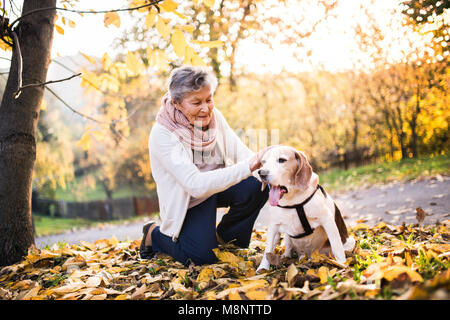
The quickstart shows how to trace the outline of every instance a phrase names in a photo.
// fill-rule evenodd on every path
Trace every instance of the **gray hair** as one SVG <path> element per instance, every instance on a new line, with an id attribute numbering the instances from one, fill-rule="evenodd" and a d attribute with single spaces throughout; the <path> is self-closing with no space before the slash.
<path id="1" fill-rule="evenodd" d="M 186 95 L 192 92 L 200 91 L 204 86 L 210 86 L 212 94 L 217 87 L 218 82 L 216 77 L 212 71 L 205 67 L 193 66 L 183 66 L 173 69 L 172 71 L 166 85 L 170 95 L 175 102 L 181 102 Z"/>

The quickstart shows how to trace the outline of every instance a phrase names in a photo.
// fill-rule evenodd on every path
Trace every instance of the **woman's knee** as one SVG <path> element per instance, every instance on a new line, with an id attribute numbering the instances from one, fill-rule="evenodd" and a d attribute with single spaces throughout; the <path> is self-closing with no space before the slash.
<path id="1" fill-rule="evenodd" d="M 212 264 L 217 262 L 217 258 L 213 251 L 214 247 L 210 246 L 212 247 L 207 247 L 199 248 L 193 252 L 189 253 L 186 254 L 187 258 L 183 264 L 188 265 L 192 262 L 196 265 Z"/>

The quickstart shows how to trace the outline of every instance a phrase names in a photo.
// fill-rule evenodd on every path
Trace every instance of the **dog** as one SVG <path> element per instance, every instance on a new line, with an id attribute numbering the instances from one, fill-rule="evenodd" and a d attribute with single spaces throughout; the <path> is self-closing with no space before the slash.
<path id="1" fill-rule="evenodd" d="M 257 270 L 270 269 L 270 264 L 266 255 L 273 252 L 280 238 L 280 234 L 284 233 L 285 245 L 285 251 L 282 257 L 290 257 L 294 248 L 301 260 L 305 254 L 309 256 L 316 250 L 325 254 L 331 251 L 336 260 L 343 264 L 346 260 L 345 251 L 353 251 L 355 244 L 354 238 L 349 236 L 345 223 L 339 210 L 332 198 L 319 184 L 319 176 L 314 173 L 306 155 L 302 152 L 288 146 L 273 146 L 266 151 L 261 160 L 261 166 L 257 172 L 258 179 L 262 182 L 262 191 L 269 184 L 270 219 L 266 239 L 266 246 L 263 258 Z"/>

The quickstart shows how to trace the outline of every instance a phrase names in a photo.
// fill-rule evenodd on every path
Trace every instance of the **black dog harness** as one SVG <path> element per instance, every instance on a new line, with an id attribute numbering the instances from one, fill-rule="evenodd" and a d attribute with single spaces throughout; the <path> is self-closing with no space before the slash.
<path id="1" fill-rule="evenodd" d="M 312 234 L 314 230 L 310 225 L 306 217 L 304 209 L 304 205 L 308 203 L 312 198 L 315 194 L 318 189 L 320 189 L 325 197 L 326 198 L 327 196 L 325 191 L 322 186 L 318 184 L 314 192 L 305 200 L 301 203 L 296 205 L 290 206 L 286 206 L 276 205 L 279 207 L 287 209 L 296 209 L 297 213 L 298 216 L 303 227 L 305 231 L 305 232 L 295 236 L 288 235 L 292 238 L 298 239 Z"/>

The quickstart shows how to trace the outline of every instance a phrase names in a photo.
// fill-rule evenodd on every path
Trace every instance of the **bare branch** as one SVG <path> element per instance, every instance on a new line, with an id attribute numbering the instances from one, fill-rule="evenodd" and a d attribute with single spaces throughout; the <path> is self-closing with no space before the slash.
<path id="1" fill-rule="evenodd" d="M 15 50 L 17 61 L 17 73 L 18 79 L 17 92 L 19 91 L 22 86 L 22 74 L 23 64 L 21 50 L 19 41 L 17 35 L 15 31 L 11 31 L 15 48 L 17 50 Z M 18 96 L 18 94 L 16 98 L 17 100 Z"/>
<path id="2" fill-rule="evenodd" d="M 112 12 L 131 11 L 136 10 L 142 8 L 151 6 L 155 6 L 158 10 L 159 12 L 159 8 L 157 5 L 158 3 L 164 1 L 162 0 L 155 0 L 151 2 L 140 6 L 128 8 L 115 9 L 107 10 L 96 11 L 90 10 L 80 10 L 70 9 L 58 7 L 52 7 L 42 8 L 30 11 L 13 21 L 10 26 L 12 29 L 12 26 L 27 16 L 28 16 L 35 13 L 50 10 L 56 10 L 72 12 L 77 13 L 107 13 Z"/>
<path id="3" fill-rule="evenodd" d="M 66 81 L 71 79 L 75 77 L 81 76 L 82 73 L 77 73 L 79 74 L 74 74 L 69 77 L 57 80 L 54 80 L 42 83 L 29 84 L 22 86 L 20 86 L 16 92 L 14 94 L 14 98 L 16 99 L 20 96 L 21 92 L 24 88 L 35 87 L 40 86 L 44 86 L 48 84 L 56 83 Z"/>
<path id="4" fill-rule="evenodd" d="M 57 94 L 47 86 L 44 87 L 56 98 L 61 102 L 68 108 L 73 112 L 84 118 L 102 124 L 106 124 L 110 125 L 126 121 L 136 114 L 135 113 L 142 107 L 138 107 L 133 110 L 127 117 L 115 120 L 109 121 L 104 121 L 96 119 L 92 117 L 79 112 L 73 108 Z"/>
<path id="5" fill-rule="evenodd" d="M 45 86 L 46 90 L 47 90 L 56 98 L 61 102 L 74 113 L 79 115 L 80 116 L 95 122 L 103 124 L 109 124 L 109 122 L 102 121 L 81 113 L 73 108 L 64 100 L 57 94 L 51 89 L 47 86 Z"/>

